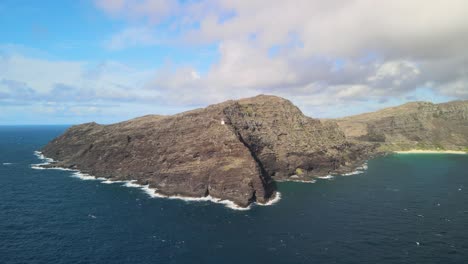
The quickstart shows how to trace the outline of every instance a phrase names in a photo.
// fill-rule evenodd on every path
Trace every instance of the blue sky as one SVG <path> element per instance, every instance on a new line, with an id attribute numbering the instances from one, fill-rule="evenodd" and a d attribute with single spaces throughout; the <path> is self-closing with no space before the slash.
<path id="1" fill-rule="evenodd" d="M 71 124 L 94 121 L 102 123 L 111 123 L 146 114 L 170 114 L 227 100 L 263 94 L 273 94 L 290 99 L 308 115 L 314 117 L 337 117 L 369 111 L 414 100 L 424 100 L 438 102 L 468 98 L 468 71 L 466 47 L 468 43 L 468 19 L 462 10 L 468 10 L 467 1 L 393 1 L 389 3 L 377 3 L 369 0 L 353 1 L 259 1 L 200 0 L 195 1 L 139 0 L 21 1 L 0 1 L 0 110 L 0 125 L 15 124 Z"/>
<path id="2" fill-rule="evenodd" d="M 160 67 L 167 61 L 177 64 L 184 63 L 191 63 L 205 70 L 214 58 L 216 52 L 212 46 L 202 47 L 194 47 L 180 43 L 157 43 L 149 45 L 137 45 L 137 48 L 121 49 L 114 49 L 106 47 L 113 34 L 128 26 L 138 27 L 139 23 L 135 21 L 124 21 L 107 16 L 97 9 L 93 1 L 52 1 L 1 1 L 0 6 L 0 27 L 3 33 L 0 37 L 0 42 L 6 46 L 11 46 L 10 51 L 18 51 L 29 55 L 52 60 L 91 61 L 101 61 L 114 60 L 124 63 L 129 66 L 141 69 Z M 177 33 L 165 29 L 166 25 L 153 24 L 150 29 L 154 35 L 159 35 L 170 40 Z"/>

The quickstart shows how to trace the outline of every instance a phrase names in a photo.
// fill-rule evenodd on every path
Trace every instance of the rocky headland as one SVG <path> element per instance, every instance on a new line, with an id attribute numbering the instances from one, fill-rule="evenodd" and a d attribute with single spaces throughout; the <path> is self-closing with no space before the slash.
<path id="1" fill-rule="evenodd" d="M 468 101 L 454 101 L 446 103 L 436 104 L 426 102 L 412 102 L 400 106 L 388 108 L 374 112 L 357 115 L 335 120 L 346 135 L 349 140 L 364 142 L 374 142 L 380 145 L 379 149 L 381 152 L 411 150 L 435 150 L 446 151 L 450 150 L 461 151 L 467 151 L 468 143 Z"/>
<path id="2" fill-rule="evenodd" d="M 68 168 L 112 180 L 133 180 L 142 185 L 148 185 L 162 195 L 176 195 L 190 197 L 210 197 L 232 201 L 239 206 L 245 207 L 252 203 L 267 203 L 276 197 L 275 180 L 309 180 L 319 176 L 348 173 L 360 166 L 370 157 L 396 149 L 413 148 L 419 144 L 455 149 L 467 147 L 468 123 L 468 102 L 459 102 L 437 105 L 426 103 L 414 103 L 373 113 L 335 120 L 321 120 L 307 117 L 288 100 L 274 96 L 261 95 L 255 97 L 222 103 L 170 116 L 150 115 L 111 125 L 102 125 L 91 123 L 74 126 L 45 146 L 41 151 L 47 157 L 54 159 L 53 163 L 43 166 Z"/>

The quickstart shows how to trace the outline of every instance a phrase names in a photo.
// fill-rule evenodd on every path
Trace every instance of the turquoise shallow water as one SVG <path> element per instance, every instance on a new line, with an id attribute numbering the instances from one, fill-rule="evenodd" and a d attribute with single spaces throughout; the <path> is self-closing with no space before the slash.
<path id="1" fill-rule="evenodd" d="M 32 170 L 30 164 L 40 162 L 32 153 L 66 128 L 57 126 L 0 127 L 0 263 L 267 263 L 468 263 L 468 155 L 394 155 L 371 160 L 367 171 L 363 174 L 318 181 L 312 184 L 298 183 L 278 183 L 282 198 L 276 205 L 266 207 L 254 206 L 250 211 L 234 211 L 219 204 L 151 198 L 139 189 L 122 187 L 118 184 L 102 184 L 96 181 L 84 181 L 70 176 L 71 172 L 50 170 Z"/>

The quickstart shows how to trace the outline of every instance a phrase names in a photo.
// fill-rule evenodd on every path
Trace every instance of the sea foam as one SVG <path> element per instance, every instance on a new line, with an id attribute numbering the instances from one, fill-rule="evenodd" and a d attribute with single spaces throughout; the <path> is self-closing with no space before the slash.
<path id="1" fill-rule="evenodd" d="M 274 198 L 270 200 L 265 203 L 256 203 L 257 205 L 264 206 L 269 206 L 275 204 L 281 200 L 281 194 L 280 192 L 276 192 L 276 194 Z"/>
<path id="2" fill-rule="evenodd" d="M 106 179 L 105 178 L 97 177 L 84 173 L 78 172 L 80 171 L 76 171 L 70 176 L 83 180 L 93 180 L 102 181 L 106 181 Z"/>
<path id="3" fill-rule="evenodd" d="M 154 188 L 150 188 L 149 185 L 140 185 L 139 187 L 152 198 L 161 198 L 181 200 L 187 202 L 211 202 L 225 205 L 227 207 L 234 210 L 248 210 L 252 207 L 250 205 L 247 207 L 241 207 L 237 205 L 233 202 L 228 200 L 224 200 L 219 198 L 213 197 L 210 195 L 202 197 L 192 197 L 177 195 L 172 195 L 170 196 L 161 194 L 156 191 L 158 190 Z M 137 187 L 134 185 L 139 185 L 134 183 L 130 183 L 131 188 L 132 187 Z"/>
<path id="4" fill-rule="evenodd" d="M 293 179 L 294 180 L 289 179 L 288 181 L 294 182 L 305 183 L 316 183 L 316 180 L 307 180 Z"/>
<path id="5" fill-rule="evenodd" d="M 43 165 L 47 165 L 51 164 L 51 162 L 55 161 L 51 158 L 48 158 L 43 155 L 40 151 L 34 151 L 34 155 L 39 159 L 43 161 L 42 163 L 32 164 L 31 163 L 31 168 L 34 169 L 40 170 L 47 169 L 41 166 Z"/>
<path id="6" fill-rule="evenodd" d="M 368 168 L 368 165 L 366 161 L 365 163 L 360 166 L 355 169 L 357 170 L 347 173 L 341 174 L 341 176 L 348 176 L 360 174 L 364 173 Z"/>
<path id="7" fill-rule="evenodd" d="M 136 180 L 132 180 L 130 181 L 125 182 L 125 184 L 123 184 L 123 186 L 133 188 L 140 188 L 144 186 L 136 183 L 135 184 Z"/>
<path id="8" fill-rule="evenodd" d="M 251 204 L 247 207 L 240 207 L 230 200 L 226 200 L 210 196 L 210 195 L 202 197 L 191 197 L 176 195 L 169 196 L 158 193 L 156 188 L 150 188 L 149 185 L 144 185 L 138 184 L 136 180 L 123 181 L 119 180 L 113 180 L 101 177 L 96 177 L 73 169 L 57 167 L 45 168 L 40 165 L 48 165 L 55 161 L 50 158 L 45 157 L 41 152 L 35 150 L 34 154 L 43 161 L 43 163 L 33 164 L 31 166 L 32 169 L 37 169 L 42 170 L 47 169 L 69 171 L 73 172 L 70 176 L 76 178 L 83 180 L 95 180 L 105 184 L 110 184 L 123 183 L 122 186 L 126 187 L 135 188 L 139 188 L 152 198 L 158 198 L 175 199 L 184 201 L 189 202 L 194 202 L 207 201 L 215 203 L 222 204 L 231 209 L 236 210 L 248 210 L 251 208 Z M 263 204 L 261 203 L 254 203 L 261 206 L 267 206 L 272 205 L 278 202 L 281 198 L 281 194 L 277 191 L 275 198 Z"/>
<path id="9" fill-rule="evenodd" d="M 355 171 L 353 171 L 348 173 L 340 174 L 343 176 L 348 176 L 360 174 L 364 173 L 363 171 L 357 170 Z"/>
<path id="10" fill-rule="evenodd" d="M 338 176 L 347 176 L 356 175 L 364 173 L 368 168 L 367 161 L 364 163 L 360 166 L 355 169 L 357 170 L 348 173 L 338 174 L 331 174 L 323 176 L 313 176 L 316 178 L 316 179 L 305 180 L 304 180 L 298 177 L 300 176 L 294 175 L 285 180 L 276 180 L 276 182 L 289 182 L 310 183 L 315 183 L 317 178 L 318 179 L 331 180 Z"/>
<path id="11" fill-rule="evenodd" d="M 108 179 L 105 180 L 100 183 L 107 184 L 114 184 L 121 183 L 125 183 L 126 181 L 117 180 L 113 181 Z"/>
<path id="12" fill-rule="evenodd" d="M 54 161 L 52 158 L 48 158 L 44 156 L 42 152 L 38 151 L 34 151 L 34 153 L 37 157 L 43 161 L 44 161 L 45 164 L 49 164 Z"/>

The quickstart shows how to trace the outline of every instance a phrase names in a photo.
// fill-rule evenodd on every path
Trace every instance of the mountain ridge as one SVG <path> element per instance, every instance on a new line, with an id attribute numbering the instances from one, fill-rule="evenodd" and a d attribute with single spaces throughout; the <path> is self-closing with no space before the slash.
<path id="1" fill-rule="evenodd" d="M 360 166 L 370 157 L 387 153 L 395 148 L 404 146 L 399 140 L 418 132 L 417 128 L 431 127 L 434 117 L 440 123 L 447 117 L 451 117 L 451 123 L 461 123 L 458 133 L 467 134 L 468 104 L 452 105 L 436 107 L 432 104 L 423 104 L 421 112 L 406 110 L 394 117 L 390 113 L 365 119 L 366 114 L 342 119 L 322 120 L 305 116 L 299 108 L 286 99 L 276 96 L 260 95 L 255 97 L 228 101 L 168 116 L 148 115 L 109 125 L 100 125 L 92 122 L 71 127 L 65 133 L 53 140 L 41 150 L 45 156 L 52 158 L 57 161 L 45 167 L 62 167 L 80 170 L 93 175 L 114 180 L 134 180 L 143 185 L 148 185 L 164 195 L 180 195 L 192 197 L 209 196 L 232 201 L 243 208 L 254 202 L 266 203 L 276 196 L 275 180 L 310 180 L 318 176 L 348 173 Z M 456 140 L 448 140 L 447 147 L 455 144 L 468 145 L 457 135 Z M 424 140 L 439 139 L 427 131 L 428 135 Z M 395 131 L 387 129 L 388 122 Z M 404 128 L 392 127 L 395 123 Z"/>
<path id="2" fill-rule="evenodd" d="M 411 102 L 399 106 L 387 108 L 372 112 L 335 119 L 337 123 L 349 139 L 367 142 L 376 142 L 382 145 L 380 149 L 389 151 L 394 150 L 421 149 L 443 149 L 464 150 L 468 145 L 468 100 L 457 100 L 454 101 L 436 104 L 429 102 Z"/>

